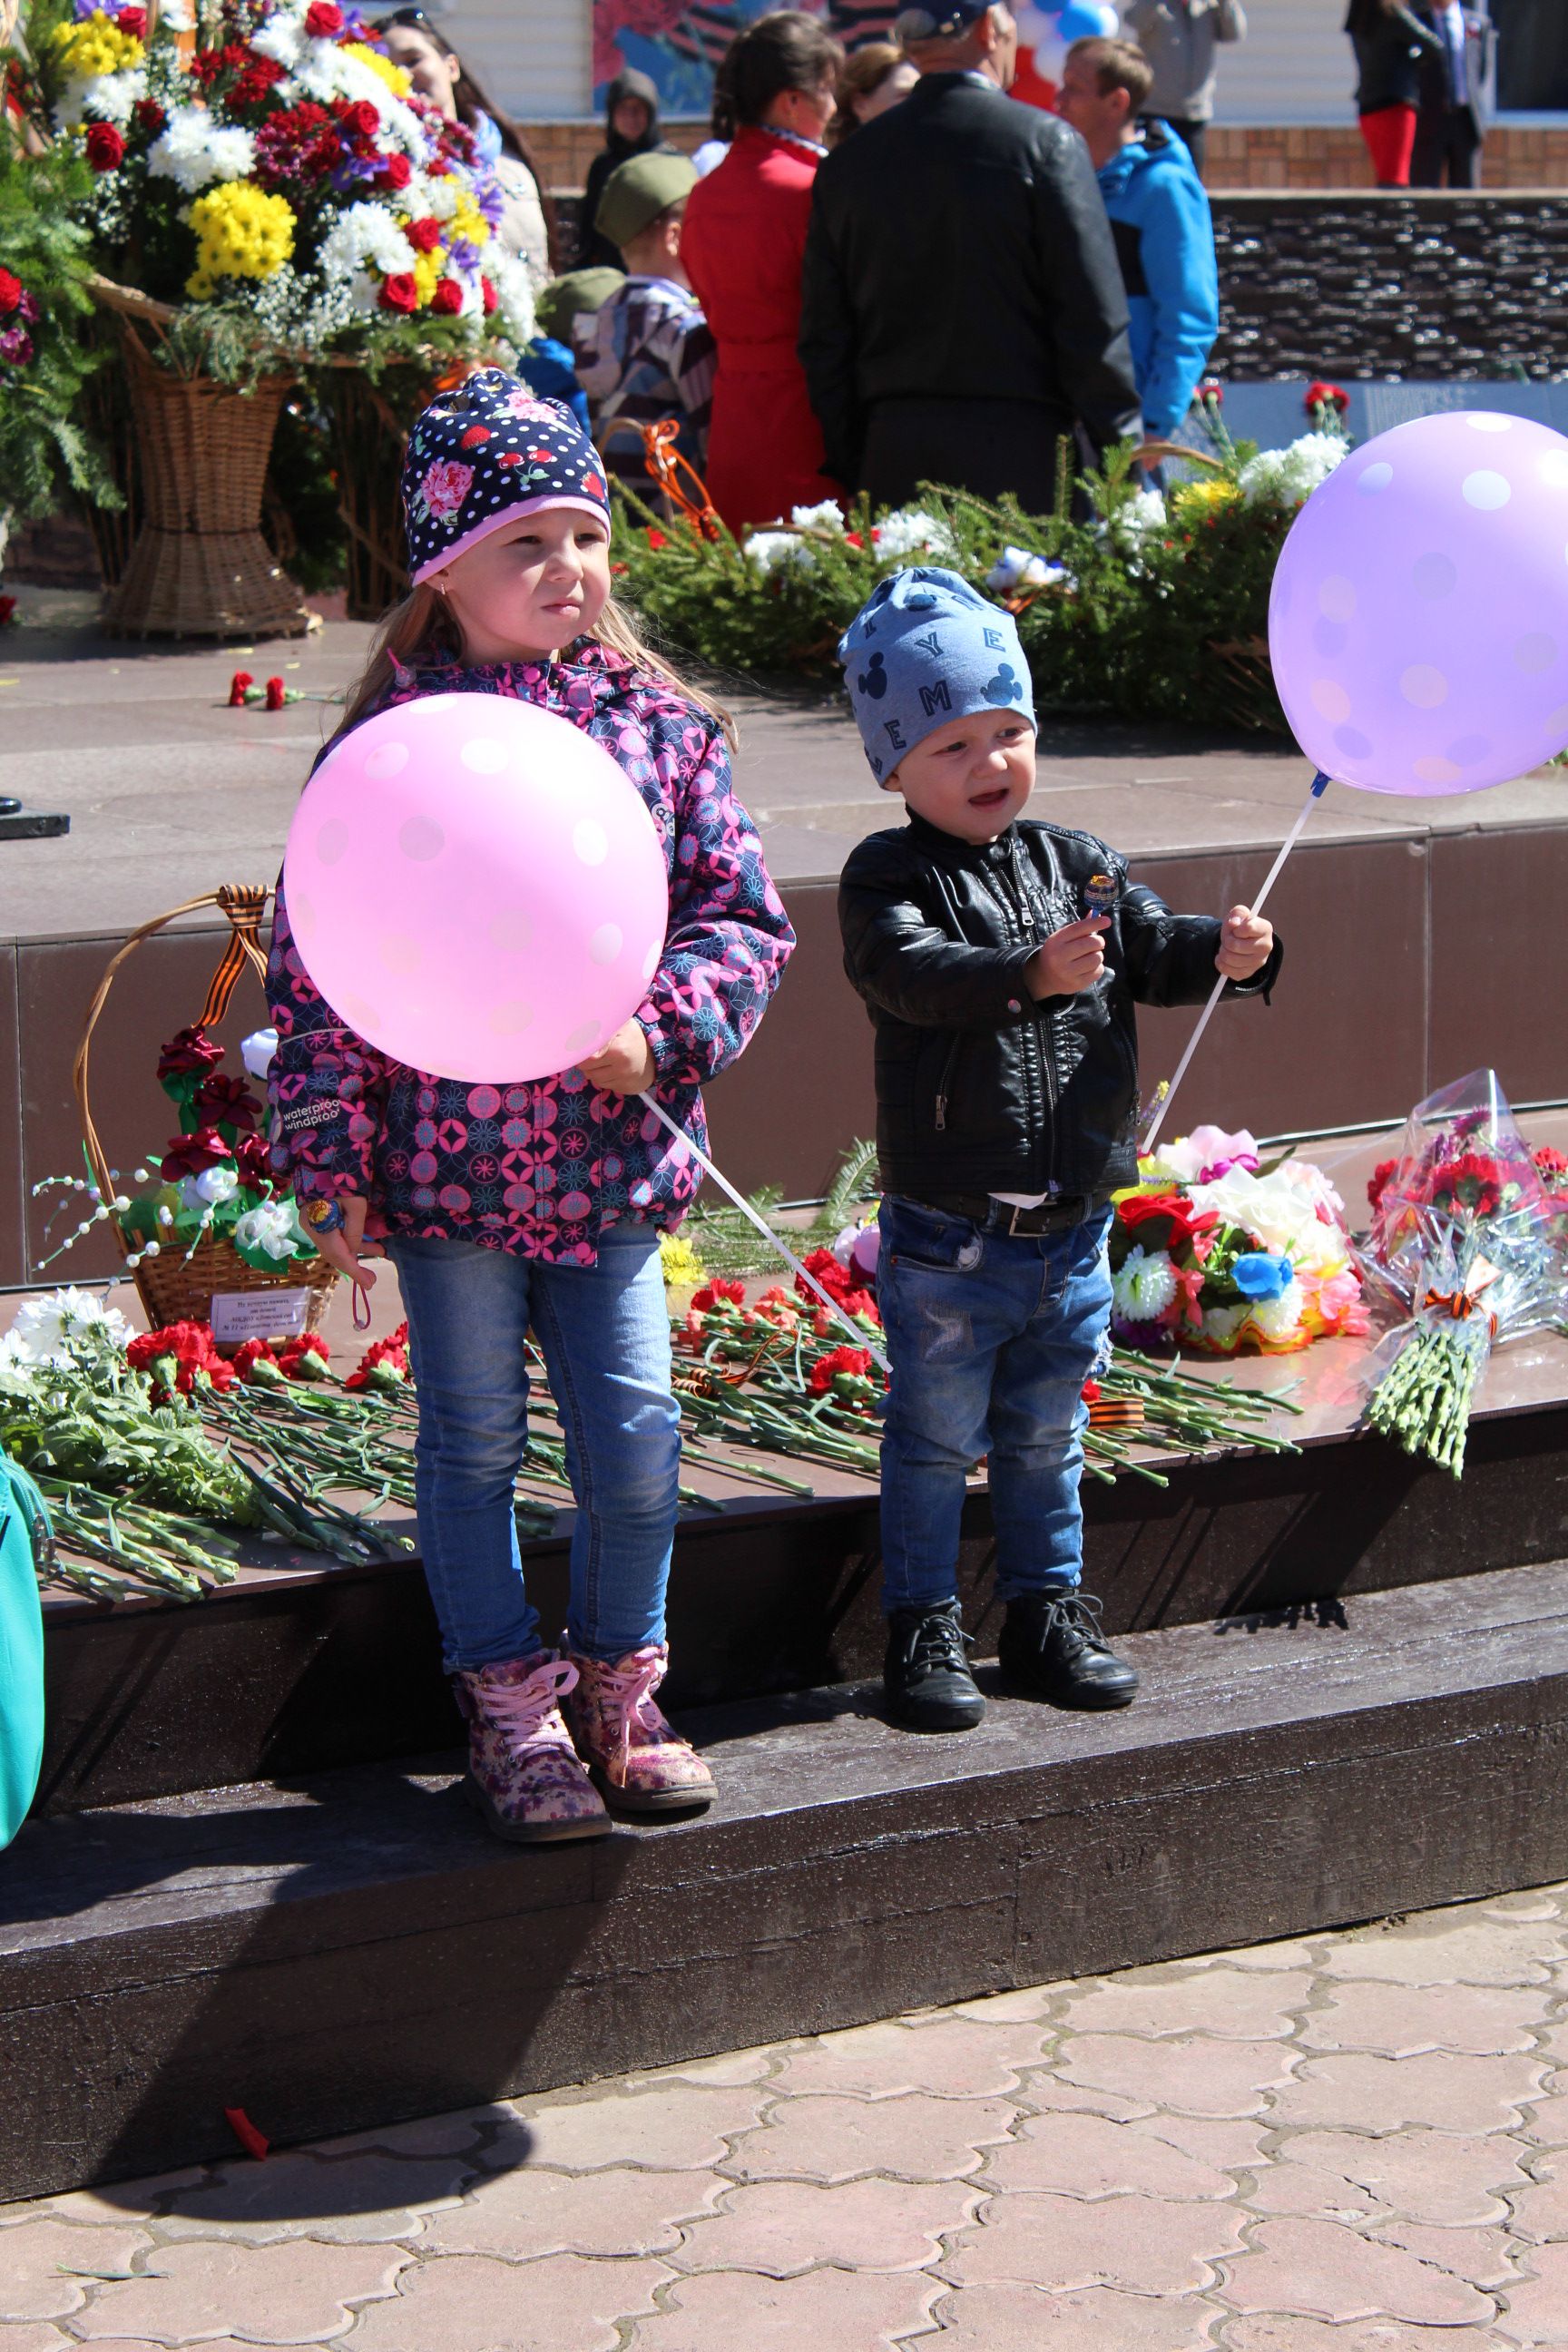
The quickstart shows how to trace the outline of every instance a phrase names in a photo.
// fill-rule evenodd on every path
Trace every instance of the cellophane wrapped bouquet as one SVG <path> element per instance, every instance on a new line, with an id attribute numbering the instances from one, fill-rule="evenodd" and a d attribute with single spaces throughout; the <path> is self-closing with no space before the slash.
<path id="1" fill-rule="evenodd" d="M 331 0 L 202 0 L 195 10 L 176 0 L 149 6 L 115 0 L 29 0 L 9 69 L 13 100 L 40 141 L 58 141 L 86 157 L 94 183 L 82 212 L 99 267 L 111 278 L 174 305 L 211 329 L 226 310 L 252 348 L 303 360 L 335 351 L 384 358 L 446 347 L 458 356 L 502 337 L 520 346 L 533 334 L 531 292 L 525 269 L 497 237 L 504 194 L 468 129 L 425 101 L 379 44 L 373 23 Z"/>
<path id="2" fill-rule="evenodd" d="M 1493 1070 L 1479 1070 L 1428 1097 L 1411 1112 L 1401 1154 L 1379 1165 L 1368 1187 L 1373 1223 L 1361 1258 L 1368 1290 L 1402 1318 L 1385 1345 L 1367 1413 L 1371 1427 L 1460 1475 L 1475 1387 L 1494 1345 L 1562 1322 L 1568 1308 L 1568 1204 L 1552 1189 L 1564 1171 L 1560 1153 L 1533 1153 L 1518 1127 Z"/>
<path id="3" fill-rule="evenodd" d="M 1178 1349 L 1224 1357 L 1249 1349 L 1268 1354 L 1290 1353 L 1326 1335 L 1363 1335 L 1369 1327 L 1342 1200 L 1321 1168 L 1288 1155 L 1265 1165 L 1255 1137 L 1205 1124 L 1140 1161 L 1140 1184 L 1117 1194 L 1110 1249 L 1113 1285 L 1112 1335 L 1125 1345 L 1143 1349 Z"/>

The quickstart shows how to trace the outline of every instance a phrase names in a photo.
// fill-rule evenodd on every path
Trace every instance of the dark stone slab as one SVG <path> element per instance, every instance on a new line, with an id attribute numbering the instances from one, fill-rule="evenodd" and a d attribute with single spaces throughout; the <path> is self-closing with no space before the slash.
<path id="1" fill-rule="evenodd" d="M 22 2197 L 195 2162 L 228 2149 L 223 2106 L 238 2103 L 280 2143 L 837 2025 L 1051 1976 L 1121 1967 L 1535 1883 L 1568 1870 L 1568 1821 L 1559 1801 L 1568 1691 L 1568 1569 L 1558 1564 L 1355 1600 L 1338 1624 L 1293 1613 L 1131 1636 L 1145 1693 L 1125 1716 L 1086 1718 L 998 1701 L 977 1733 L 937 1741 L 889 1729 L 854 1688 L 710 1712 L 692 1727 L 715 1764 L 721 1798 L 709 1817 L 577 1848 L 519 1852 L 487 1838 L 443 1770 L 361 1769 L 282 1787 L 266 1784 L 29 1824 L 0 1877 L 0 2196 Z"/>
<path id="2" fill-rule="evenodd" d="M 68 835 L 70 829 L 70 819 L 68 814 L 39 813 L 20 806 L 11 809 L 0 808 L 0 841 L 21 839 L 54 838 Z"/>

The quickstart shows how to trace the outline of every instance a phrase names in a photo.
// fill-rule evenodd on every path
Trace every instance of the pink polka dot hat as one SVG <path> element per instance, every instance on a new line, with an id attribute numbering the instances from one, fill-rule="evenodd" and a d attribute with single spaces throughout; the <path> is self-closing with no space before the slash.
<path id="1" fill-rule="evenodd" d="M 416 585 L 497 530 L 534 510 L 561 506 L 578 509 L 610 525 L 606 473 L 597 452 L 569 410 L 559 403 L 541 399 L 516 376 L 493 368 L 482 370 L 433 400 L 417 419 L 410 438 L 401 483 L 412 580 Z"/>

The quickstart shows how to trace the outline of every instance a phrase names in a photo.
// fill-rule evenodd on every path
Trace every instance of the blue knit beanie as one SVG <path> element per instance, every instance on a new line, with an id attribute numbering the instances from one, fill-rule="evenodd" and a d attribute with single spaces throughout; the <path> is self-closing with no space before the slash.
<path id="1" fill-rule="evenodd" d="M 411 582 L 418 583 L 489 535 L 529 512 L 553 506 L 574 507 L 611 523 L 605 467 L 590 438 L 566 406 L 540 396 L 515 375 L 489 367 L 434 399 L 419 415 L 410 435 L 402 483 Z"/>
<path id="2" fill-rule="evenodd" d="M 850 699 L 872 772 L 880 782 L 927 736 L 952 720 L 988 709 L 1011 709 L 1036 724 L 1031 677 L 1014 619 L 950 570 L 921 567 L 902 571 L 881 582 L 837 646 Z"/>

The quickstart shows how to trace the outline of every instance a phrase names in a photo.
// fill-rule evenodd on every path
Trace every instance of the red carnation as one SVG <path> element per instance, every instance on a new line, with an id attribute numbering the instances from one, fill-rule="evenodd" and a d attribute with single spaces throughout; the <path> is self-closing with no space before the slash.
<path id="1" fill-rule="evenodd" d="M 193 1097 L 192 1109 L 201 1126 L 224 1125 L 252 1130 L 258 1127 L 261 1108 L 243 1080 L 215 1071 L 205 1077 Z"/>
<path id="2" fill-rule="evenodd" d="M 1534 1148 L 1531 1157 L 1538 1173 L 1550 1184 L 1568 1175 L 1568 1157 L 1550 1145 Z"/>
<path id="3" fill-rule="evenodd" d="M 742 1305 L 744 1301 L 744 1284 L 741 1281 L 717 1277 L 695 1292 L 690 1302 L 690 1312 L 700 1314 L 723 1304 Z"/>
<path id="4" fill-rule="evenodd" d="M 426 215 L 420 217 L 405 225 L 405 233 L 409 242 L 421 254 L 432 251 L 440 243 L 441 226 L 437 217 Z"/>
<path id="5" fill-rule="evenodd" d="M 158 1166 L 163 1181 L 171 1183 L 202 1175 L 216 1167 L 233 1164 L 231 1147 L 213 1125 L 204 1125 L 194 1133 L 172 1139 Z"/>
<path id="6" fill-rule="evenodd" d="M 279 675 L 267 678 L 265 691 L 265 709 L 268 711 L 279 711 L 285 707 L 285 692 L 284 682 Z"/>
<path id="7" fill-rule="evenodd" d="M 431 310 L 438 315 L 455 316 L 461 311 L 464 298 L 462 285 L 455 278 L 446 278 L 437 282 L 431 298 Z"/>
<path id="8" fill-rule="evenodd" d="M 247 691 L 254 682 L 251 674 L 239 670 L 232 675 L 227 708 L 246 708 Z"/>
<path id="9" fill-rule="evenodd" d="M 88 127 L 85 142 L 86 157 L 95 173 L 105 173 L 118 168 L 125 153 L 125 141 L 118 128 L 110 122 L 96 121 Z"/>
<path id="10" fill-rule="evenodd" d="M 288 1380 L 312 1381 L 325 1378 L 329 1354 L 327 1343 L 316 1333 L 307 1333 L 287 1341 L 278 1359 L 281 1370 Z"/>
<path id="11" fill-rule="evenodd" d="M 1347 413 L 1350 405 L 1349 396 L 1341 387 L 1325 381 L 1315 381 L 1309 385 L 1305 396 L 1304 405 L 1309 415 L 1319 406 L 1332 407 L 1341 416 Z"/>
<path id="12" fill-rule="evenodd" d="M 411 314 L 418 308 L 418 293 L 416 282 L 412 273 L 402 272 L 390 275 L 384 280 L 379 299 L 381 307 L 395 311 Z"/>
<path id="13" fill-rule="evenodd" d="M 1367 1185 L 1367 1195 L 1370 1205 L 1374 1212 L 1379 1207 L 1383 1193 L 1397 1171 L 1399 1164 L 1398 1160 L 1391 1159 L 1378 1163 Z"/>
<path id="14" fill-rule="evenodd" d="M 384 159 L 377 179 L 380 185 L 396 191 L 407 185 L 412 175 L 412 167 L 407 157 L 400 153 L 394 153 Z"/>
<path id="15" fill-rule="evenodd" d="M 15 275 L 0 267 L 0 314 L 16 310 L 19 306 L 23 289 L 21 282 Z"/>
<path id="16" fill-rule="evenodd" d="M 162 1047 L 156 1069 L 157 1077 L 163 1085 L 172 1076 L 195 1073 L 200 1076 L 216 1067 L 222 1059 L 224 1048 L 214 1042 L 203 1029 L 192 1026 L 182 1029 Z"/>
<path id="17" fill-rule="evenodd" d="M 210 1327 L 205 1323 L 181 1321 L 149 1333 L 135 1335 L 125 1350 L 131 1369 L 148 1372 L 153 1378 L 153 1402 L 156 1405 L 169 1402 L 174 1391 L 188 1396 L 200 1381 L 222 1392 L 235 1385 L 234 1368 L 217 1353 Z"/>
<path id="18" fill-rule="evenodd" d="M 811 1393 L 823 1396 L 830 1391 L 840 1375 L 858 1380 L 868 1379 L 872 1368 L 872 1358 L 868 1350 L 847 1346 L 839 1346 L 820 1358 L 810 1372 L 808 1385 Z"/>
<path id="19" fill-rule="evenodd" d="M 332 0 L 313 0 L 305 16 L 305 29 L 310 37 L 318 38 L 334 38 L 342 32 L 344 26 L 343 14 Z"/>
<path id="20" fill-rule="evenodd" d="M 167 118 L 163 108 L 153 99 L 144 98 L 136 101 L 132 110 L 133 118 L 139 128 L 153 137 L 156 137 L 164 129 Z"/>
<path id="21" fill-rule="evenodd" d="M 481 298 L 484 314 L 488 316 L 494 312 L 498 305 L 498 295 L 495 288 L 488 277 L 481 276 L 480 283 Z"/>

